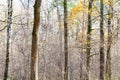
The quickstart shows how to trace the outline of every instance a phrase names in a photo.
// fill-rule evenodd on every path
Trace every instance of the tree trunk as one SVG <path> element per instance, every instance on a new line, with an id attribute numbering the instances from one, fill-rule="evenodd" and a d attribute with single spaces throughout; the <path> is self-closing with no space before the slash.
<path id="1" fill-rule="evenodd" d="M 92 10 L 91 12 L 93 0 L 91 0 L 89 1 L 88 12 L 88 23 L 87 36 L 87 40 L 86 53 L 87 54 L 86 57 L 86 69 L 87 71 L 86 76 L 86 80 L 89 80 L 89 76 L 90 64 L 90 57 L 91 43 L 91 27 L 92 29 L 91 22 L 91 16 Z"/>
<path id="2" fill-rule="evenodd" d="M 30 0 L 26 1 L 28 2 L 27 5 L 27 16 L 26 14 L 27 18 L 27 27 L 28 29 L 30 25 L 29 16 L 30 16 L 29 11 Z"/>
<path id="3" fill-rule="evenodd" d="M 8 13 L 7 26 L 7 43 L 6 47 L 7 45 L 6 56 L 5 67 L 4 76 L 4 80 L 7 80 L 8 78 L 8 71 L 9 65 L 9 61 L 10 47 L 10 43 L 11 33 L 10 35 L 11 30 L 12 20 L 12 14 L 13 10 L 12 7 L 12 0 L 8 0 Z"/>
<path id="4" fill-rule="evenodd" d="M 31 55 L 31 65 L 30 76 L 30 80 L 38 80 L 38 49 L 37 51 L 38 47 L 38 43 L 39 39 L 38 41 L 39 33 L 40 19 L 40 12 L 41 0 L 35 0 L 34 11 L 34 25 L 32 35 L 32 42 Z"/>
<path id="5" fill-rule="evenodd" d="M 100 0 L 100 75 L 99 76 L 100 80 L 104 80 L 104 62 L 105 64 L 104 59 L 104 27 L 103 29 L 104 24 L 103 13 L 104 8 L 103 10 L 104 7 L 103 2 L 103 0 Z"/>
<path id="6" fill-rule="evenodd" d="M 59 29 L 59 49 L 60 47 L 59 51 L 58 62 L 58 67 L 59 67 L 61 72 L 59 73 L 58 74 L 58 80 L 62 80 L 62 61 L 61 63 L 62 59 L 61 60 L 62 56 L 62 31 L 61 20 L 60 9 L 58 5 L 58 0 L 55 0 L 57 11 L 58 21 L 59 25 L 58 23 Z"/>
<path id="7" fill-rule="evenodd" d="M 111 26 L 112 28 L 111 24 L 112 14 L 113 16 L 112 11 L 112 3 L 111 5 L 112 1 L 110 0 L 109 0 L 110 4 L 109 4 L 108 17 L 108 37 L 107 50 L 106 63 L 106 73 L 105 77 L 106 75 L 106 80 L 111 80 L 111 56 L 110 52 L 112 41 L 111 37 L 112 39 L 112 35 Z"/>
<path id="8" fill-rule="evenodd" d="M 64 69 L 64 80 L 68 80 L 68 37 L 67 39 L 68 35 L 68 29 L 67 24 L 68 26 L 67 21 L 67 0 L 64 0 L 64 50 L 65 58 L 65 62 L 64 66 L 65 64 Z"/>

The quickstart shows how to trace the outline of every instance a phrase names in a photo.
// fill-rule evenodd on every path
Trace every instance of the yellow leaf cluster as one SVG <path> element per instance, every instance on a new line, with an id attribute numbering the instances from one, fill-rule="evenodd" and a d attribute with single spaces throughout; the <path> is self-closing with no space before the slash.
<path id="1" fill-rule="evenodd" d="M 114 4 L 118 1 L 116 0 L 104 0 L 104 4 L 109 5 Z"/>
<path id="2" fill-rule="evenodd" d="M 108 5 L 111 3 L 110 0 L 105 0 L 104 3 Z"/>
<path id="3" fill-rule="evenodd" d="M 87 10 L 86 6 L 85 8 L 84 5 L 83 6 L 82 1 L 80 0 L 78 4 L 70 10 L 70 14 L 68 18 L 69 22 L 70 21 L 76 18 L 79 14 L 79 13 Z"/>

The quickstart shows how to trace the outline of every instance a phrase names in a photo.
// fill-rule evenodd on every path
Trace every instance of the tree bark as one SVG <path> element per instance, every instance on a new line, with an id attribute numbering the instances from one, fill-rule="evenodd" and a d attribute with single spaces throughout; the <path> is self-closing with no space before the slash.
<path id="1" fill-rule="evenodd" d="M 112 11 L 112 3 L 111 5 L 112 1 L 110 0 L 109 1 L 110 5 L 109 3 L 108 16 L 108 37 L 107 50 L 106 63 L 106 73 L 105 77 L 106 75 L 106 80 L 111 80 L 111 54 L 110 53 L 112 41 L 112 35 L 111 26 L 112 28 L 111 24 L 112 14 L 113 16 Z"/>
<path id="2" fill-rule="evenodd" d="M 87 54 L 86 57 L 86 69 L 87 71 L 86 76 L 86 80 L 89 80 L 89 76 L 90 64 L 90 58 L 91 44 L 91 35 L 92 27 L 91 23 L 92 23 L 91 19 L 91 15 L 92 11 L 91 12 L 93 0 L 91 0 L 89 1 L 88 12 L 88 23 L 87 36 L 87 40 L 86 53 Z"/>
<path id="3" fill-rule="evenodd" d="M 58 21 L 59 25 L 58 23 L 59 29 L 59 49 L 60 47 L 59 51 L 58 62 L 58 67 L 59 67 L 61 72 L 59 73 L 58 74 L 58 80 L 62 80 L 62 61 L 61 63 L 62 59 L 61 60 L 62 56 L 62 31 L 61 20 L 60 9 L 58 5 L 59 5 L 58 2 L 58 0 L 55 0 L 57 11 Z"/>
<path id="4" fill-rule="evenodd" d="M 37 51 L 38 47 L 38 43 L 39 39 L 38 41 L 39 34 L 40 20 L 40 12 L 41 0 L 35 0 L 34 11 L 34 25 L 32 35 L 32 42 L 31 55 L 31 65 L 30 76 L 30 80 L 38 80 L 38 49 Z"/>
<path id="5" fill-rule="evenodd" d="M 6 50 L 7 48 L 6 52 L 6 56 L 5 67 L 4 76 L 4 80 L 7 80 L 8 78 L 8 72 L 9 68 L 8 70 L 9 66 L 9 60 L 10 48 L 10 44 L 11 32 L 12 18 L 12 11 L 13 13 L 12 4 L 12 0 L 8 0 L 8 13 L 7 26 L 7 45 L 5 46 L 7 46 Z"/>
<path id="6" fill-rule="evenodd" d="M 105 64 L 104 59 L 104 28 L 103 27 L 104 25 L 103 12 L 104 9 L 103 0 L 100 0 L 100 75 L 99 76 L 100 80 L 104 80 L 104 62 Z"/>
<path id="7" fill-rule="evenodd" d="M 65 71 L 64 76 L 64 80 L 68 80 L 68 37 L 67 39 L 68 35 L 68 29 L 67 24 L 68 26 L 67 21 L 68 23 L 67 18 L 68 14 L 67 7 L 67 0 L 64 0 L 64 48 L 65 60 L 64 73 Z"/>

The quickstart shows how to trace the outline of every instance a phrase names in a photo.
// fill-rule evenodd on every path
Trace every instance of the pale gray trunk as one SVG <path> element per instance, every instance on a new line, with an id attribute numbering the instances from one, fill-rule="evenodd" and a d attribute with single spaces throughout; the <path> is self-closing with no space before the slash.
<path id="1" fill-rule="evenodd" d="M 56 4 L 57 11 L 58 21 L 59 25 L 58 23 L 59 29 L 59 49 L 60 47 L 59 51 L 58 62 L 58 66 L 60 69 L 60 73 L 58 73 L 58 80 L 62 80 L 62 30 L 61 21 L 60 8 L 58 5 L 59 5 L 58 2 L 58 0 L 55 0 Z"/>

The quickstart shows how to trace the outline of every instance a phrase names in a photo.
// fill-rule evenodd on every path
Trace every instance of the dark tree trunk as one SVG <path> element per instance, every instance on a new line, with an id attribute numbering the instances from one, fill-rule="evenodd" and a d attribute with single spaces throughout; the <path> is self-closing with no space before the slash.
<path id="1" fill-rule="evenodd" d="M 38 47 L 38 43 L 39 39 L 38 41 L 39 32 L 40 20 L 40 12 L 41 0 L 35 0 L 34 11 L 34 25 L 32 35 L 32 42 L 31 55 L 31 65 L 30 76 L 30 80 L 38 80 L 38 49 L 37 51 Z"/>
<path id="2" fill-rule="evenodd" d="M 8 0 L 8 13 L 7 26 L 7 43 L 6 47 L 7 45 L 6 56 L 5 67 L 4 76 L 4 80 L 7 80 L 8 78 L 8 72 L 9 68 L 8 70 L 9 66 L 9 61 L 10 47 L 10 43 L 11 33 L 10 35 L 11 30 L 12 20 L 12 9 L 13 11 L 12 6 L 12 0 Z"/>
<path id="3" fill-rule="evenodd" d="M 89 10 L 88 15 L 88 23 L 87 36 L 87 41 L 86 54 L 87 54 L 86 57 L 86 69 L 87 71 L 86 76 L 86 80 L 89 80 L 89 76 L 90 64 L 90 57 L 91 43 L 91 27 L 92 29 L 91 20 L 91 16 L 92 10 L 91 12 L 93 0 L 91 0 L 89 1 L 88 12 Z"/>
<path id="4" fill-rule="evenodd" d="M 67 24 L 68 26 L 67 21 L 67 0 L 64 0 L 64 50 L 65 58 L 65 62 L 64 66 L 65 64 L 64 69 L 64 73 L 65 71 L 64 76 L 64 80 L 68 80 L 68 29 Z"/>
<path id="5" fill-rule="evenodd" d="M 104 10 L 103 12 L 104 9 L 103 0 L 100 0 L 100 75 L 99 76 L 100 80 L 104 80 L 104 62 L 105 64 L 104 59 L 104 30 L 103 25 L 104 27 L 104 21 L 103 17 L 104 19 L 103 14 Z"/>

